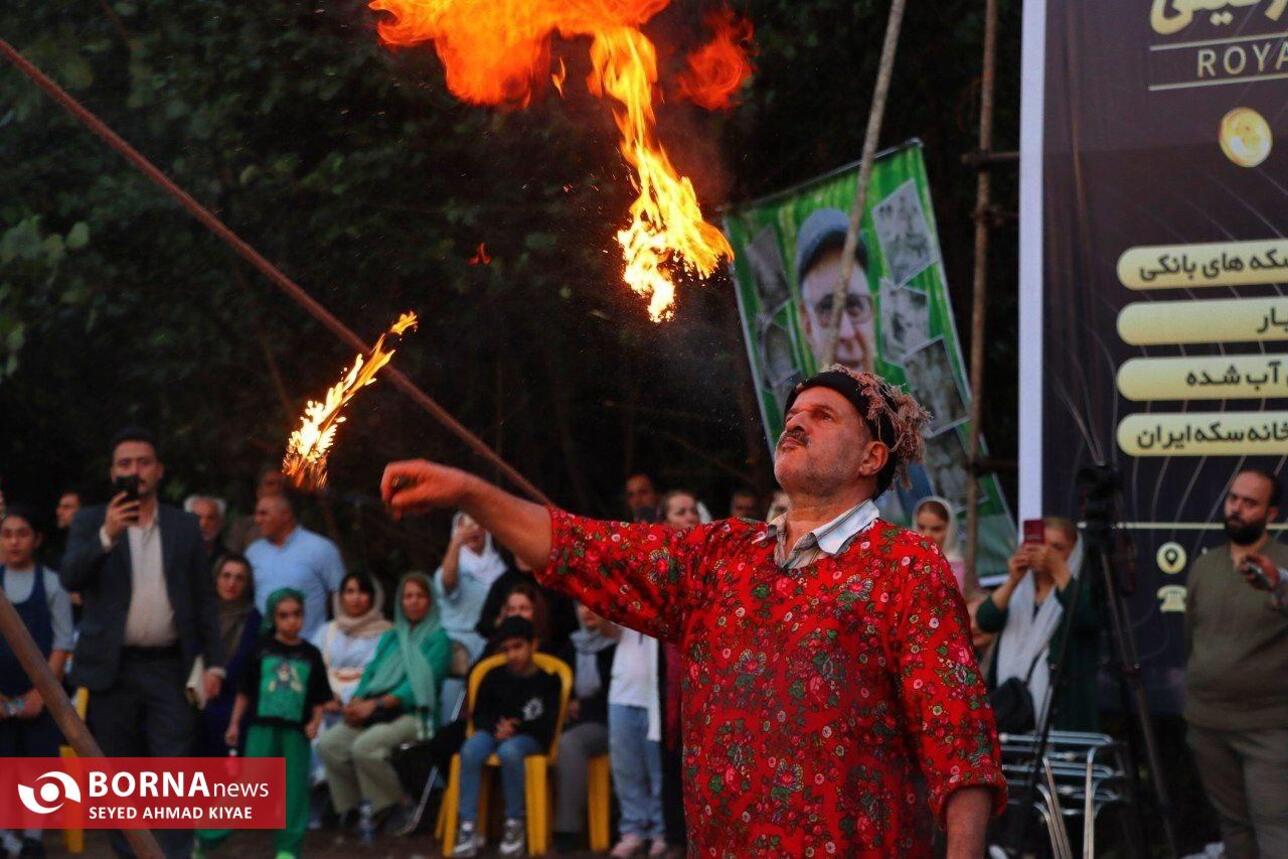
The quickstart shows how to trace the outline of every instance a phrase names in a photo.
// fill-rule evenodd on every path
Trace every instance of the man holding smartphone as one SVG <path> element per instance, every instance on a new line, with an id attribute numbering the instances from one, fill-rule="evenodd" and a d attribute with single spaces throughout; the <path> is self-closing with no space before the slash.
<path id="1" fill-rule="evenodd" d="M 1227 858 L 1248 859 L 1288 856 L 1288 606 L 1264 592 L 1279 582 L 1288 564 L 1288 547 L 1272 539 L 1266 527 L 1279 516 L 1281 486 L 1274 474 L 1247 468 L 1236 475 L 1227 492 L 1224 504 L 1225 545 L 1211 548 L 1196 560 L 1188 573 L 1186 605 L 1187 697 L 1184 715 L 1189 727 L 1187 737 L 1206 793 L 1218 813 Z"/>
<path id="2" fill-rule="evenodd" d="M 157 488 L 165 472 L 152 435 L 133 427 L 119 432 L 112 442 L 110 473 L 115 491 L 110 503 L 82 509 L 73 520 L 60 576 L 64 588 L 83 594 L 84 610 L 73 662 L 72 683 L 89 689 L 88 722 L 106 756 L 185 756 L 191 754 L 196 728 L 196 713 L 186 694 L 187 680 L 199 656 L 207 667 L 201 680 L 208 698 L 218 694 L 224 672 L 213 583 L 196 517 L 158 502 Z M 156 833 L 167 858 L 188 857 L 192 848 L 191 830 Z M 130 855 L 125 839 L 114 831 L 111 843 L 119 855 Z"/>

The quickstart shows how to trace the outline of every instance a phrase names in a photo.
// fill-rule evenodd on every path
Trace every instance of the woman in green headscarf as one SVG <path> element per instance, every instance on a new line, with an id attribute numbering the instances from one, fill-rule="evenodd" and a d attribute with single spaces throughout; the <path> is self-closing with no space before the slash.
<path id="1" fill-rule="evenodd" d="M 343 721 L 325 732 L 316 749 L 324 765 L 334 810 L 342 816 L 368 801 L 375 816 L 401 815 L 406 800 L 389 756 L 400 744 L 431 736 L 436 726 L 438 694 L 450 666 L 450 640 L 441 625 L 437 607 L 433 604 L 430 578 L 421 572 L 411 572 L 400 581 L 395 601 L 395 627 L 383 634 L 351 700 L 343 712 Z M 399 820 L 392 820 L 389 827 L 400 826 Z"/>

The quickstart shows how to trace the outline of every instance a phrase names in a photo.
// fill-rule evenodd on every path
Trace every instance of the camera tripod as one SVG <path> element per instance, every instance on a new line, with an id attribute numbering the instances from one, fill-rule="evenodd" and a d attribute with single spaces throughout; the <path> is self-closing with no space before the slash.
<path id="1" fill-rule="evenodd" d="M 1161 818 L 1169 856 L 1178 856 L 1172 811 L 1140 670 L 1138 651 L 1124 594 L 1128 589 L 1114 554 L 1114 536 L 1116 532 L 1118 480 L 1112 467 L 1100 464 L 1079 470 L 1077 478 L 1083 501 L 1085 560 L 1082 572 L 1073 579 L 1068 606 L 1077 606 L 1081 588 L 1102 584 L 1101 592 L 1093 592 L 1108 616 L 1112 657 L 1116 663 L 1123 713 L 1133 715 L 1137 732 L 1128 729 L 1127 760 L 1129 799 L 1126 805 L 1129 850 L 1132 856 L 1145 856 L 1144 824 L 1137 800 L 1141 791 L 1137 762 L 1143 752 L 1154 801 Z M 1058 639 L 1050 679 L 1041 708 L 1032 768 L 1028 775 L 1009 845 L 1011 855 L 1020 855 L 1024 847 L 1041 765 L 1045 756 L 1052 724 L 1054 695 L 1064 678 L 1073 623 L 1067 623 Z"/>

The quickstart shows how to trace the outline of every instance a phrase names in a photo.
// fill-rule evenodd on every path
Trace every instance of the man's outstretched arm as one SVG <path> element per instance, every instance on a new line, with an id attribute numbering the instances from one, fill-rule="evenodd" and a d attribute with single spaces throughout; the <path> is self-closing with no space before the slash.
<path id="1" fill-rule="evenodd" d="M 679 636 L 687 611 L 702 591 L 701 564 L 710 526 L 697 526 L 680 532 L 663 525 L 597 521 L 551 510 L 514 496 L 456 469 L 419 461 L 390 464 L 382 481 L 382 497 L 396 516 L 449 506 L 462 509 L 535 570 L 538 581 L 573 597 L 607 619 L 654 637 L 672 640 Z"/>
<path id="2" fill-rule="evenodd" d="M 461 470 L 421 460 L 390 463 L 386 468 L 381 483 L 381 497 L 397 519 L 406 514 L 423 513 L 435 508 L 459 508 L 466 512 L 498 541 L 535 570 L 548 564 L 551 548 L 551 518 L 545 507 L 518 497 Z"/>

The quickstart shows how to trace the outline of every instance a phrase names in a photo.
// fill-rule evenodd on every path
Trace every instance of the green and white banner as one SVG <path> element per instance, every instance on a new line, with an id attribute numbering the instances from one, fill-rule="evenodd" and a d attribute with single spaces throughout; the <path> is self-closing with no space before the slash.
<path id="1" fill-rule="evenodd" d="M 839 364 L 870 370 L 910 391 L 934 416 L 926 432 L 926 462 L 912 471 L 912 485 L 887 492 L 880 505 L 886 517 L 905 524 L 917 501 L 931 493 L 948 499 L 959 515 L 964 511 L 967 496 L 970 390 L 943 272 L 933 210 L 919 140 L 880 154 L 874 166 L 855 272 L 848 289 L 836 354 Z M 815 372 L 824 344 L 858 172 L 857 163 L 792 190 L 747 204 L 726 216 L 726 231 L 736 253 L 733 267 L 745 340 L 770 450 L 782 429 L 784 399 L 796 381 Z M 979 576 L 1002 573 L 1015 543 L 1015 526 L 995 477 L 981 482 Z"/>

